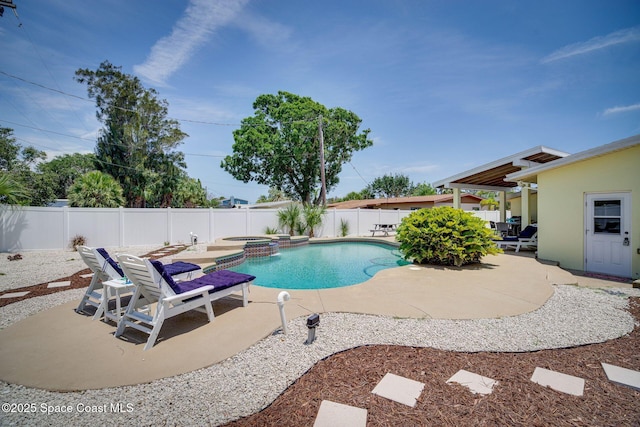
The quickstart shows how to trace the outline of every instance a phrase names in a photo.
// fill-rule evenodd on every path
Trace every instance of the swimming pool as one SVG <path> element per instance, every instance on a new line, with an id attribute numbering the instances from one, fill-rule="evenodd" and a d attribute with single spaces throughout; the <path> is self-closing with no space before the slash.
<path id="1" fill-rule="evenodd" d="M 248 259 L 240 265 L 230 268 L 231 270 L 256 276 L 255 285 L 266 287 L 288 289 L 319 289 L 340 287 L 352 285 L 366 281 L 379 271 L 389 268 L 409 264 L 402 257 L 397 249 L 388 245 L 362 242 L 345 242 L 343 243 L 333 243 L 311 244 L 298 248 L 289 249 L 281 251 L 279 255 L 269 257 Z"/>

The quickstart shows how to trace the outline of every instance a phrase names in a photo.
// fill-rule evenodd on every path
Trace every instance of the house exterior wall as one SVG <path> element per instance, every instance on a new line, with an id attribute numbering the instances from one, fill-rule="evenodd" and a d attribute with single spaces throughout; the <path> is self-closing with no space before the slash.
<path id="1" fill-rule="evenodd" d="M 434 208 L 434 202 L 424 202 L 422 203 L 390 203 L 381 205 L 377 208 L 385 210 L 406 210 L 426 208 Z"/>
<path id="2" fill-rule="evenodd" d="M 531 216 L 531 221 L 536 224 L 538 217 L 538 203 L 537 192 L 529 195 L 529 208 Z M 511 216 L 522 216 L 521 201 L 521 197 L 515 197 L 508 200 L 511 204 Z"/>
<path id="3" fill-rule="evenodd" d="M 585 193 L 630 192 L 632 205 L 631 232 L 632 264 L 632 276 L 635 280 L 640 277 L 640 255 L 636 252 L 640 245 L 640 146 L 636 146 L 554 169 L 540 172 L 538 176 L 538 215 L 539 233 L 538 256 L 543 259 L 558 261 L 562 267 L 571 269 L 584 270 L 585 218 Z"/>
<path id="4" fill-rule="evenodd" d="M 461 203 L 461 209 L 465 210 L 466 211 L 477 211 L 481 210 L 481 207 L 479 203 Z M 436 203 L 434 207 L 438 207 L 445 206 L 453 207 L 453 203 Z"/>

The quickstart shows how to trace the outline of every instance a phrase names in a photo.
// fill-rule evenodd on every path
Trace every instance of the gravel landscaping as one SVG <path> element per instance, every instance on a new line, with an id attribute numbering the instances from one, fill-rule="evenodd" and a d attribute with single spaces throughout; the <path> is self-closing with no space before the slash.
<path id="1" fill-rule="evenodd" d="M 570 365 L 576 349 L 550 350 L 606 342 L 598 352 L 602 356 L 612 354 L 605 362 L 640 370 L 637 335 L 630 334 L 639 323 L 629 311 L 629 296 L 640 297 L 639 289 L 590 289 L 573 286 L 556 286 L 554 294 L 545 305 L 532 313 L 498 319 L 464 320 L 404 319 L 343 313 L 322 313 L 317 341 L 306 346 L 307 330 L 303 319 L 291 319 L 288 325 L 289 333 L 284 335 L 278 331 L 244 351 L 221 363 L 193 372 L 140 385 L 72 393 L 57 393 L 0 382 L 1 402 L 17 412 L 2 412 L 0 425 L 64 425 L 85 423 L 122 425 L 219 425 L 235 420 L 237 425 L 312 425 L 322 399 L 352 399 L 340 402 L 366 408 L 371 412 L 370 425 L 481 425 L 499 420 L 508 425 L 564 424 L 535 414 L 550 394 L 558 404 L 567 399 L 554 390 L 524 395 L 520 401 L 528 403 L 530 410 L 513 412 L 512 419 L 491 415 L 518 393 L 509 387 L 509 394 L 495 398 L 500 400 L 465 398 L 467 391 L 456 389 L 461 407 L 449 409 L 426 390 L 418 408 L 404 410 L 369 396 L 381 371 L 396 369 L 398 374 L 413 375 L 415 380 L 426 382 L 439 380 L 441 372 L 479 369 L 481 375 L 498 377 L 501 383 L 509 383 L 509 375 L 530 376 L 535 366 L 528 366 L 555 357 Z M 28 299 L 0 307 L 0 327 L 5 327 L 40 310 L 80 298 L 82 290 L 76 289 Z M 29 264 L 39 270 L 43 264 L 54 277 L 43 274 L 28 284 L 69 276 L 74 253 L 66 252 L 54 261 L 42 252 L 11 263 L 12 272 L 3 276 L 0 286 L 12 286 L 8 277 L 14 275 L 13 264 Z M 640 422 L 640 392 L 614 385 L 616 402 L 631 426 Z M 572 425 L 591 425 L 590 420 L 578 419 L 596 403 L 584 400 L 586 407 L 577 411 Z M 608 348 L 627 340 L 632 351 L 629 357 L 624 351 Z M 542 350 L 558 352 L 559 356 L 545 358 Z M 543 358 L 527 362 L 523 358 L 541 354 Z M 0 271 L 5 272 L 8 264 L 6 257 L 0 264 Z M 585 395 L 603 391 L 597 387 L 586 390 Z M 342 368 L 333 372 L 332 360 Z M 580 408 L 581 402 L 571 400 L 571 405 Z M 434 409 L 443 413 L 440 419 L 433 414 Z M 138 248 L 142 254 L 150 248 Z"/>

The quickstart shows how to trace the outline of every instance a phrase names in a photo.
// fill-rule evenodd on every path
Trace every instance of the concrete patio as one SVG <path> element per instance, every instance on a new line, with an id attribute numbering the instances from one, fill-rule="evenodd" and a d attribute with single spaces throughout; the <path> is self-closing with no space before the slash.
<path id="1" fill-rule="evenodd" d="M 252 286 L 248 307 L 242 308 L 240 297 L 230 297 L 214 303 L 215 321 L 208 324 L 206 314 L 188 313 L 166 321 L 155 346 L 148 351 L 142 351 L 146 336 L 129 329 L 121 339 L 114 338 L 115 325 L 91 319 L 74 311 L 78 301 L 70 302 L 30 317 L 0 331 L 0 380 L 43 389 L 66 391 L 111 387 L 143 383 L 209 366 L 226 359 L 249 347 L 281 327 L 276 298 L 281 290 Z M 485 258 L 485 262 L 479 265 L 456 268 L 411 265 L 382 271 L 369 281 L 349 287 L 308 291 L 290 290 L 291 299 L 285 306 L 287 318 L 292 319 L 314 313 L 346 312 L 410 318 L 471 319 L 513 316 L 536 310 L 552 295 L 554 284 L 577 284 L 585 281 L 594 286 L 596 280 L 576 276 L 555 266 L 541 263 L 531 256 L 503 254 Z M 606 286 L 608 282 L 599 280 L 599 286 Z"/>

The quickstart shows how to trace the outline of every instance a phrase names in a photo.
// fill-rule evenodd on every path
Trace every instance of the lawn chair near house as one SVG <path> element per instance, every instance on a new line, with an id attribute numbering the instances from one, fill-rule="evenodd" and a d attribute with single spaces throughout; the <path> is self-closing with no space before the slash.
<path id="1" fill-rule="evenodd" d="M 509 249 L 507 248 L 515 249 L 515 252 L 519 252 L 522 247 L 537 249 L 537 239 L 538 227 L 535 225 L 529 225 L 523 230 L 517 235 L 519 236 L 513 237 L 507 236 L 502 238 L 502 240 L 495 240 L 497 246 L 501 249 Z"/>

